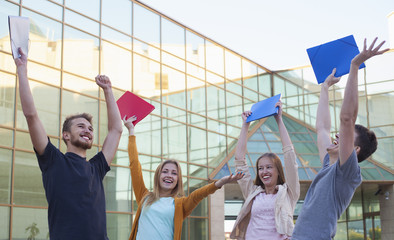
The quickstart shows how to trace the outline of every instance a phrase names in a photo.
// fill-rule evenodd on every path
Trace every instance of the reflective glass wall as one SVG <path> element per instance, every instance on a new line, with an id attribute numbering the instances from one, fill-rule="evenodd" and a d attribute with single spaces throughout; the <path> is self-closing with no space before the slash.
<path id="1" fill-rule="evenodd" d="M 61 124 L 67 115 L 79 112 L 88 112 L 93 115 L 94 135 L 94 146 L 87 155 L 92 157 L 101 147 L 107 132 L 106 108 L 103 93 L 94 82 L 96 74 L 106 74 L 111 78 L 116 100 L 126 91 L 131 91 L 153 104 L 156 109 L 136 127 L 137 143 L 146 186 L 152 188 L 153 172 L 161 161 L 170 158 L 180 160 L 186 194 L 208 183 L 208 177 L 233 147 L 240 131 L 241 121 L 240 114 L 254 103 L 278 93 L 283 95 L 285 111 L 306 124 L 313 125 L 319 91 L 311 78 L 306 77 L 309 70 L 294 70 L 289 72 L 273 73 L 196 32 L 147 7 L 136 1 L 124 0 L 0 0 L 0 219 L 0 239 L 24 239 L 31 237 L 46 239 L 48 235 L 47 217 L 47 205 L 38 166 L 20 104 L 15 66 L 11 55 L 7 15 L 30 17 L 29 81 L 38 113 L 53 144 L 65 151 L 65 146 L 61 140 Z M 133 214 L 137 209 L 132 192 L 127 153 L 127 132 L 125 128 L 118 151 L 104 182 L 106 195 L 108 235 L 110 239 L 127 239 L 131 228 Z M 371 120 L 371 110 L 383 111 L 369 99 L 389 100 L 393 91 L 380 92 L 372 87 L 383 85 L 394 78 L 392 70 L 385 69 L 386 77 L 363 84 L 365 108 L 360 107 L 360 116 L 366 116 L 369 126 L 382 129 L 380 137 L 386 145 L 385 151 L 375 155 L 378 162 L 389 166 L 393 155 L 386 151 L 393 151 L 392 131 L 393 123 L 390 117 Z M 209 221 L 210 208 L 208 200 L 204 199 L 183 224 L 183 239 L 209 239 L 210 226 Z M 334 100 L 333 111 L 337 111 L 340 101 Z M 344 89 L 339 88 L 334 95 L 340 94 Z M 392 60 L 392 53 L 384 55 Z"/>

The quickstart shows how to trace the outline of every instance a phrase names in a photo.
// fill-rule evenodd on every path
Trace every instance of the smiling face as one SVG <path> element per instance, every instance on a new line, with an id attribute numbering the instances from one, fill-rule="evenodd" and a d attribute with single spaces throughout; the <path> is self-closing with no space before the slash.
<path id="1" fill-rule="evenodd" d="M 171 194 L 177 185 L 178 181 L 178 168 L 176 164 L 172 163 L 167 163 L 162 167 L 159 178 L 160 193 L 161 197 L 163 195 Z"/>
<path id="2" fill-rule="evenodd" d="M 72 120 L 70 130 L 71 131 L 67 131 L 63 132 L 63 137 L 65 140 L 67 145 L 70 144 L 76 147 L 84 149 L 89 149 L 92 147 L 93 135 L 93 128 L 89 121 L 84 118 L 76 118 Z"/>
<path id="3" fill-rule="evenodd" d="M 258 165 L 258 175 L 262 183 L 267 187 L 273 187 L 277 185 L 278 183 L 278 178 L 279 174 L 275 164 L 274 163 L 269 157 L 262 157 L 259 161 L 257 167 Z"/>
<path id="4" fill-rule="evenodd" d="M 339 155 L 339 149 L 340 137 L 338 132 L 336 135 L 335 133 L 335 138 L 332 143 L 332 144 L 329 145 L 326 150 L 327 150 L 327 152 L 330 156 L 335 157 L 337 158 Z M 358 135 L 356 131 L 354 133 L 354 142 L 355 144 Z"/>

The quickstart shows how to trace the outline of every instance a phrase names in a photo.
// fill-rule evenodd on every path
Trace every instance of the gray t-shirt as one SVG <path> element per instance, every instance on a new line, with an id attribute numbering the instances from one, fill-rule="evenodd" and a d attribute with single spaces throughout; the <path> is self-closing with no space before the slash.
<path id="1" fill-rule="evenodd" d="M 300 214 L 296 222 L 295 228 L 292 236 L 292 240 L 316 240 L 320 239 L 324 240 L 331 239 L 335 236 L 336 232 L 337 221 L 341 215 L 349 205 L 355 190 L 362 182 L 360 167 L 359 167 L 356 153 L 354 150 L 344 165 L 340 166 L 339 160 L 329 167 L 329 158 L 328 153 L 325 157 L 323 167 L 318 173 L 311 185 L 308 191 Z"/>

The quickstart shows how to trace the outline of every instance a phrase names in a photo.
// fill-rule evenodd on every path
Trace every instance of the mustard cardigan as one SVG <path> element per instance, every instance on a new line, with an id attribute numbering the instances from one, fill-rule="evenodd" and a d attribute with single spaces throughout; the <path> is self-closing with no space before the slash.
<path id="1" fill-rule="evenodd" d="M 137 235 L 138 225 L 139 219 L 142 209 L 142 202 L 143 198 L 148 191 L 144 183 L 141 169 L 141 165 L 138 159 L 138 153 L 136 145 L 136 137 L 133 135 L 129 137 L 128 150 L 133 189 L 136 199 L 138 205 L 138 209 L 135 214 L 135 218 L 133 223 L 131 232 L 129 240 L 135 240 Z M 174 197 L 175 212 L 174 213 L 174 240 L 180 240 L 181 236 L 183 220 L 189 215 L 190 215 L 192 211 L 199 203 L 202 200 L 210 194 L 214 193 L 218 189 L 213 182 L 194 191 L 187 197 Z M 179 179 L 180 181 L 183 179 Z"/>

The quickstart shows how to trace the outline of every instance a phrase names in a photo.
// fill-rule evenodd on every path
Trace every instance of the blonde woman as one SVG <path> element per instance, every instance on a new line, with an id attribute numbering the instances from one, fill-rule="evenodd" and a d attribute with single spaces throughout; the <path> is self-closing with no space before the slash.
<path id="1" fill-rule="evenodd" d="M 164 161 L 157 167 L 154 177 L 154 187 L 152 192 L 149 192 L 144 183 L 136 145 L 136 138 L 134 135 L 134 125 L 131 123 L 136 120 L 135 116 L 128 119 L 124 119 L 124 125 L 129 129 L 129 140 L 128 149 L 133 189 L 136 199 L 138 205 L 138 209 L 135 216 L 129 240 L 161 239 L 166 240 L 181 240 L 182 225 L 183 221 L 199 203 L 203 199 L 217 190 L 227 183 L 239 180 L 244 176 L 241 172 L 234 175 L 226 176 L 216 182 L 209 184 L 194 191 L 187 197 L 184 196 L 183 189 L 181 168 L 178 162 L 174 160 L 168 160 Z"/>
<path id="2" fill-rule="evenodd" d="M 233 239 L 260 240 L 277 240 L 290 239 L 294 227 L 293 220 L 293 214 L 300 192 L 300 187 L 298 175 L 298 167 L 296 161 L 296 157 L 292 143 L 282 119 L 282 104 L 280 100 L 276 105 L 279 109 L 279 113 L 274 117 L 278 125 L 280 136 L 283 147 L 285 168 L 286 177 L 285 177 L 280 158 L 274 153 L 266 153 L 259 157 L 256 162 L 256 177 L 253 182 L 245 159 L 247 138 L 247 133 L 250 124 L 245 122 L 251 112 L 247 111 L 242 114 L 243 123 L 239 139 L 236 148 L 235 158 L 236 170 L 245 173 L 244 177 L 238 181 L 245 200 L 244 204 L 237 218 L 232 232 L 230 236 Z"/>

